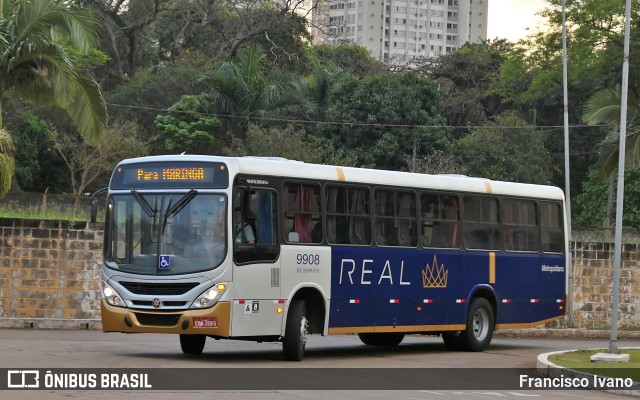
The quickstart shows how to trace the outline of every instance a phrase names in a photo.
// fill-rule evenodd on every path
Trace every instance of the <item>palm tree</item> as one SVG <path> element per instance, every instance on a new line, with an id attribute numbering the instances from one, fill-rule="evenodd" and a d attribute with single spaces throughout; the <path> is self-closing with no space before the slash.
<path id="1" fill-rule="evenodd" d="M 105 102 L 98 84 L 88 72 L 80 65 L 78 57 L 86 55 L 96 42 L 96 34 L 97 22 L 88 11 L 72 6 L 66 1 L 34 0 L 0 0 L 0 51 L 3 55 L 0 59 L 0 129 L 3 129 L 2 116 L 2 100 L 7 95 L 19 95 L 35 104 L 53 104 L 65 110 L 82 136 L 91 144 L 103 135 L 107 115 Z M 0 167 L 0 182 L 4 183 L 0 188 L 0 196 L 8 190 L 5 182 L 10 182 L 12 173 L 7 177 L 6 163 L 4 169 Z M 11 158 L 10 146 L 0 146 L 0 160 Z"/>
<path id="2" fill-rule="evenodd" d="M 618 168 L 619 148 L 619 134 L 621 103 L 621 89 L 619 85 L 617 87 L 604 89 L 594 94 L 586 103 L 582 121 L 590 125 L 606 125 L 611 128 L 602 145 L 600 157 L 601 166 L 599 175 L 603 180 L 608 177 Z M 633 92 L 629 91 L 627 102 L 627 122 L 625 158 L 627 168 L 634 169 L 640 168 L 640 101 Z"/>
<path id="3" fill-rule="evenodd" d="M 226 125 L 227 131 L 238 137 L 244 137 L 249 123 L 254 119 L 298 116 L 305 117 L 315 113 L 317 105 L 307 97 L 307 84 L 296 77 L 288 76 L 266 76 L 261 68 L 267 56 L 264 50 L 257 44 L 249 48 L 246 53 L 238 55 L 231 60 L 223 62 L 213 73 L 199 80 L 209 85 L 209 92 L 201 98 L 204 102 L 209 102 L 214 112 L 222 114 L 218 116 Z"/>
<path id="4" fill-rule="evenodd" d="M 606 218 L 603 225 L 608 228 L 612 225 L 614 191 L 615 187 L 614 172 L 618 169 L 619 157 L 619 135 L 621 104 L 621 88 L 618 84 L 615 88 L 604 89 L 594 94 L 586 103 L 582 121 L 590 125 L 599 125 L 603 124 L 609 126 L 610 130 L 601 146 L 600 157 L 600 165 L 598 177 L 601 181 L 609 180 Z M 631 169 L 638 169 L 640 165 L 640 103 L 638 98 L 633 92 L 629 91 L 627 101 L 627 125 L 625 155 L 625 167 Z"/>
<path id="5" fill-rule="evenodd" d="M 14 168 L 14 161 L 12 157 L 14 150 L 14 144 L 11 136 L 8 131 L 0 128 L 0 196 L 7 192 L 11 185 L 11 180 Z"/>

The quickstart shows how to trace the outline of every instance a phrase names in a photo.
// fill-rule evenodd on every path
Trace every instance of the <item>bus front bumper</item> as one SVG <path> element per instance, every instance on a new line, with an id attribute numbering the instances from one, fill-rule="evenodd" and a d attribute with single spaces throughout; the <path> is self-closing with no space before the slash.
<path id="1" fill-rule="evenodd" d="M 103 332 L 144 333 L 197 334 L 224 337 L 230 337 L 231 304 L 227 302 L 220 302 L 208 309 L 196 310 L 186 310 L 175 312 L 158 312 L 110 306 L 103 298 L 101 302 L 102 326 Z"/>

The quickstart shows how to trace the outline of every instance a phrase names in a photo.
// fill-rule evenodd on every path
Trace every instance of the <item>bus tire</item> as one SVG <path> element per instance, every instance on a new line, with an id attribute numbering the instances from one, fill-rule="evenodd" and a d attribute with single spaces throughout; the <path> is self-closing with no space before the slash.
<path id="1" fill-rule="evenodd" d="M 460 339 L 465 350 L 469 351 L 480 352 L 486 349 L 489 345 L 492 339 L 495 320 L 493 308 L 487 299 L 478 297 L 473 300 L 470 306 L 465 330 L 460 333 Z"/>
<path id="2" fill-rule="evenodd" d="M 283 339 L 283 351 L 285 360 L 290 361 L 300 361 L 303 359 L 308 333 L 308 320 L 306 316 L 306 305 L 304 301 L 298 299 L 292 301 L 287 318 L 285 330 L 285 335 Z"/>
<path id="3" fill-rule="evenodd" d="M 180 334 L 180 343 L 183 353 L 188 354 L 201 354 L 204 348 L 206 339 L 206 335 L 200 335 Z"/>
<path id="4" fill-rule="evenodd" d="M 364 344 L 373 346 L 394 347 L 400 344 L 404 338 L 405 335 L 401 333 L 359 333 L 358 335 L 360 339 Z"/>

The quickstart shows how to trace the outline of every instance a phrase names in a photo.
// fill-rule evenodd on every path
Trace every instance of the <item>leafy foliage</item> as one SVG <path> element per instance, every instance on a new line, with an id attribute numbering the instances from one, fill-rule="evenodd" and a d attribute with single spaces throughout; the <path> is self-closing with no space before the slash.
<path id="1" fill-rule="evenodd" d="M 608 183 L 600 180 L 598 171 L 595 169 L 589 173 L 589 178 L 582 183 L 582 192 L 574 198 L 577 205 L 577 212 L 574 219 L 576 226 L 585 227 L 602 227 L 605 220 L 607 208 L 607 203 Z M 623 225 L 637 229 L 640 229 L 640 171 L 626 171 L 625 176 L 624 201 L 623 208 Z"/>
<path id="2" fill-rule="evenodd" d="M 482 125 L 492 116 L 499 114 L 506 108 L 501 99 L 493 90 L 500 73 L 500 69 L 507 59 L 507 55 L 513 48 L 512 44 L 503 40 L 476 44 L 466 44 L 459 50 L 453 53 L 445 54 L 434 60 L 422 64 L 421 70 L 438 82 L 444 93 L 443 114 L 450 126 L 461 127 L 454 129 L 455 138 L 459 138 L 469 131 L 466 127 Z"/>
<path id="3" fill-rule="evenodd" d="M 435 147 L 443 147 L 447 145 L 446 130 L 439 126 L 444 126 L 444 119 L 441 114 L 441 96 L 434 81 L 412 72 L 398 74 L 387 74 L 359 79 L 354 77 L 345 78 L 332 90 L 325 117 L 331 122 L 318 127 L 318 131 L 335 146 L 354 158 L 356 166 L 374 166 L 378 168 L 400 170 L 407 167 L 404 155 L 413 153 L 415 148 L 417 156 Z"/>
<path id="4" fill-rule="evenodd" d="M 0 19 L 0 51 L 3 55 L 0 59 L 0 126 L 4 136 L 9 135 L 2 124 L 2 107 L 5 96 L 18 94 L 36 104 L 53 104 L 64 109 L 80 133 L 89 141 L 97 141 L 103 134 L 107 113 L 102 93 L 97 83 L 84 67 L 87 63 L 79 58 L 90 54 L 96 40 L 96 22 L 88 11 L 72 6 L 67 2 L 51 2 L 47 0 L 2 0 L 2 15 Z M 9 140 L 5 139 L 0 149 L 0 194 L 4 194 L 9 187 L 13 173 L 13 163 Z"/>
<path id="5" fill-rule="evenodd" d="M 43 191 L 54 186 L 58 183 L 55 179 L 49 179 L 43 182 L 43 178 L 47 177 L 47 171 L 42 167 L 49 167 L 48 163 L 57 158 L 51 147 L 53 135 L 45 121 L 32 113 L 28 112 L 22 124 L 16 127 L 13 132 L 13 136 L 16 143 L 15 162 L 15 179 L 13 183 L 14 187 L 19 190 L 30 191 Z M 55 191 L 61 188 L 54 188 Z"/>
<path id="6" fill-rule="evenodd" d="M 250 123 L 245 141 L 235 137 L 230 146 L 224 150 L 225 154 L 232 156 L 242 156 L 249 155 L 271 157 L 283 157 L 288 159 L 314 163 L 341 165 L 350 165 L 353 161 L 325 141 L 309 135 L 304 130 L 297 130 L 290 124 L 285 129 L 271 128 L 265 129 Z"/>
<path id="7" fill-rule="evenodd" d="M 78 136 L 74 136 L 57 134 L 54 140 L 56 149 L 67 167 L 72 193 L 76 195 L 81 195 L 90 189 L 96 189 L 106 186 L 111 173 L 120 160 L 147 154 L 147 144 L 139 139 L 138 127 L 132 121 L 121 125 L 109 126 L 108 131 L 101 141 L 95 145 L 88 145 Z"/>
<path id="8" fill-rule="evenodd" d="M 586 104 L 583 118 L 586 123 L 592 125 L 607 124 L 611 129 L 602 145 L 600 160 L 601 166 L 599 175 L 600 179 L 607 179 L 618 167 L 620 137 L 621 91 L 620 85 L 615 88 L 608 88 L 594 94 Z M 627 115 L 625 153 L 625 167 L 636 170 L 640 168 L 640 102 L 634 93 L 629 91 L 627 101 Z"/>
<path id="9" fill-rule="evenodd" d="M 215 117 L 208 115 L 212 110 L 209 106 L 211 100 L 207 94 L 197 96 L 183 96 L 181 100 L 169 108 L 168 115 L 158 115 L 154 121 L 163 138 L 166 149 L 173 152 L 196 152 L 213 154 L 219 139 L 214 134 L 223 124 Z"/>
<path id="10" fill-rule="evenodd" d="M 249 49 L 228 61 L 222 62 L 219 67 L 209 74 L 201 78 L 201 82 L 207 85 L 209 89 L 205 95 L 200 95 L 199 100 L 203 107 L 216 113 L 227 131 L 233 136 L 244 137 L 249 123 L 252 119 L 277 118 L 291 116 L 307 117 L 316 113 L 316 104 L 305 95 L 308 91 L 306 83 L 294 75 L 268 75 L 263 71 L 262 66 L 267 57 L 265 52 L 260 45 L 254 45 Z"/>
<path id="11" fill-rule="evenodd" d="M 7 130 L 0 128 L 0 196 L 2 196 L 8 192 L 11 186 L 11 180 L 14 170 L 14 160 L 12 156 L 15 149 L 13 139 Z"/>
<path id="12" fill-rule="evenodd" d="M 317 45 L 311 48 L 311 52 L 319 65 L 332 69 L 338 69 L 355 76 L 359 77 L 372 76 L 382 74 L 387 70 L 386 66 L 374 58 L 371 54 L 365 47 L 358 45 L 345 43 L 338 46 L 324 45 Z"/>
<path id="13" fill-rule="evenodd" d="M 532 183 L 547 183 L 551 175 L 549 154 L 544 145 L 543 134 L 527 126 L 526 122 L 512 112 L 496 116 L 483 127 L 476 128 L 458 142 L 456 147 L 464 165 L 468 166 L 470 174 L 491 179 Z"/>

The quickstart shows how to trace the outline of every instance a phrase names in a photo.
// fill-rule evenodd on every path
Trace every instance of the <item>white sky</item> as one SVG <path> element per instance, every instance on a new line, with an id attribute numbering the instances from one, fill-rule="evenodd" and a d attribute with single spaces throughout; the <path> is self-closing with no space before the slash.
<path id="1" fill-rule="evenodd" d="M 528 32 L 527 28 L 534 32 L 541 19 L 536 16 L 536 12 L 544 8 L 548 5 L 545 0 L 489 0 L 488 21 L 488 39 L 505 38 L 514 42 L 526 36 Z"/>

